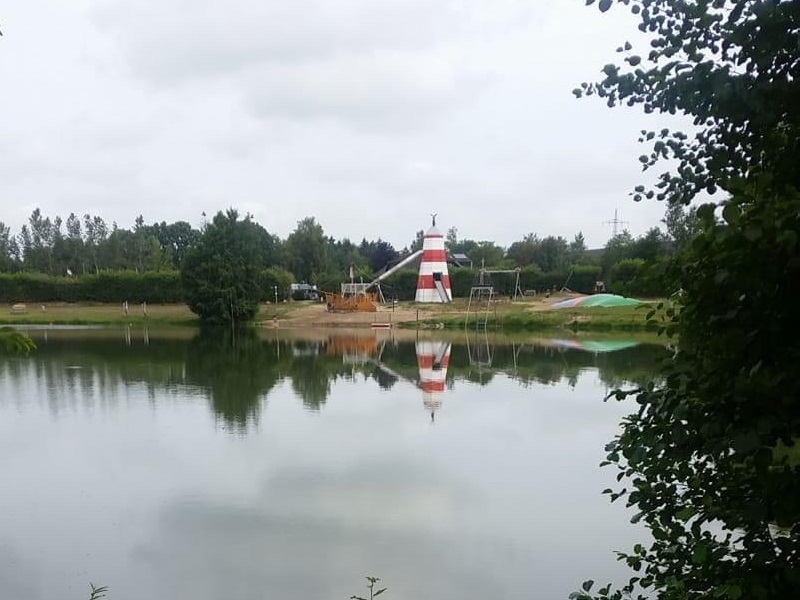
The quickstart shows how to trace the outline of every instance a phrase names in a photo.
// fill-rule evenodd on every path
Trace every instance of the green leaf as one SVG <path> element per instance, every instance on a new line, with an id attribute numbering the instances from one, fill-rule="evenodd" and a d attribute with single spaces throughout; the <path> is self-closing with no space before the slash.
<path id="1" fill-rule="evenodd" d="M 601 12 L 605 12 L 609 10 L 612 4 L 612 0 L 600 0 L 598 4 L 598 8 L 599 8 Z"/>
<path id="2" fill-rule="evenodd" d="M 374 593 L 373 597 L 376 597 L 381 594 L 385 592 L 388 588 L 384 588 L 380 589 Z"/>
<path id="3" fill-rule="evenodd" d="M 797 233 L 792 230 L 785 230 L 779 234 L 778 239 L 779 243 L 785 246 L 794 247 L 797 242 Z"/>
<path id="4" fill-rule="evenodd" d="M 724 220 L 731 225 L 735 225 L 739 222 L 741 214 L 741 210 L 737 205 L 728 203 L 723 209 L 722 214 Z"/>
<path id="5" fill-rule="evenodd" d="M 744 234 L 747 239 L 752 242 L 758 240 L 762 235 L 762 230 L 760 226 L 754 224 L 750 224 L 745 227 Z"/>
<path id="6" fill-rule="evenodd" d="M 702 205 L 697 209 L 696 214 L 699 219 L 703 221 L 713 221 L 715 209 L 715 205 L 711 203 L 707 203 Z"/>
<path id="7" fill-rule="evenodd" d="M 697 564 L 704 564 L 708 559 L 709 553 L 709 549 L 707 545 L 700 543 L 695 546 L 692 553 L 692 561 Z"/>
<path id="8" fill-rule="evenodd" d="M 589 579 L 591 580 L 587 580 L 582 583 L 582 588 L 585 592 L 589 592 L 594 584 L 594 580 Z"/>

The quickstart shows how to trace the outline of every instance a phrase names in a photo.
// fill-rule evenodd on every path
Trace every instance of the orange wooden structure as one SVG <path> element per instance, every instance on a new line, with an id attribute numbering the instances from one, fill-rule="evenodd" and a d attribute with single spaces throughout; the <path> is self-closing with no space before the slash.
<path id="1" fill-rule="evenodd" d="M 346 296 L 330 292 L 324 292 L 327 310 L 331 312 L 377 312 L 377 295 L 374 293 L 363 293 Z"/>
<path id="2" fill-rule="evenodd" d="M 377 339 L 374 335 L 370 336 L 340 335 L 332 335 L 328 340 L 326 347 L 326 353 L 330 355 L 354 355 L 373 356 L 378 353 L 378 344 Z"/>

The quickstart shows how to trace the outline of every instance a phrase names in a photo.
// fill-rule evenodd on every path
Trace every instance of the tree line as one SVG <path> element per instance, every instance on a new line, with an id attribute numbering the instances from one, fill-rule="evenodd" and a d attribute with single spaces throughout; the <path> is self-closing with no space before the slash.
<path id="1" fill-rule="evenodd" d="M 179 271 L 189 251 L 196 247 L 208 222 L 199 230 L 186 221 L 145 223 L 143 216 L 137 217 L 131 229 L 122 228 L 115 222 L 109 226 L 101 216 L 88 214 L 79 217 L 73 212 L 66 218 L 45 216 L 37 207 L 16 235 L 0 220 L 0 273 L 22 272 L 71 277 L 114 271 L 152 272 Z M 545 274 L 567 275 L 576 266 L 597 266 L 596 276 L 621 293 L 659 295 L 667 291 L 660 275 L 665 260 L 689 240 L 698 227 L 695 212 L 678 206 L 668 209 L 661 228 L 655 227 L 636 239 L 625 231 L 611 238 L 602 251 L 589 251 L 582 233 L 577 233 L 571 242 L 559 236 L 545 236 L 529 233 L 506 248 L 491 241 L 459 238 L 457 227 L 447 231 L 445 244 L 451 255 L 465 255 L 471 267 L 502 268 L 522 268 Z M 328 285 L 341 279 L 353 267 L 355 276 L 367 279 L 421 247 L 424 233 L 421 229 L 409 244 L 400 250 L 384 239 L 354 241 L 329 237 L 314 217 L 308 217 L 299 221 L 295 229 L 283 240 L 250 218 L 251 240 L 260 270 L 272 269 L 273 285 L 294 281 Z"/>

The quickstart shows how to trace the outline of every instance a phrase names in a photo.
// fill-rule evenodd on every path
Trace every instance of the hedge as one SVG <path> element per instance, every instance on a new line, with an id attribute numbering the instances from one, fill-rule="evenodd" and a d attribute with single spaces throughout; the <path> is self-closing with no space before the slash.
<path id="1" fill-rule="evenodd" d="M 577 265 L 570 272 L 558 273 L 544 273 L 536 267 L 528 267 L 520 271 L 520 286 L 523 292 L 531 290 L 541 293 L 551 289 L 560 290 L 566 284 L 569 289 L 584 293 L 590 293 L 594 291 L 596 281 L 600 278 L 601 267 L 592 265 Z M 382 285 L 386 298 L 396 298 L 400 300 L 414 300 L 418 275 L 417 269 L 404 269 L 392 275 Z M 450 268 L 449 273 L 452 293 L 454 297 L 468 297 L 472 286 L 478 284 L 478 270 L 466 268 Z M 490 273 L 490 283 L 498 294 L 513 295 L 516 275 L 512 273 Z"/>
<path id="2" fill-rule="evenodd" d="M 100 273 L 69 278 L 22 272 L 12 274 L 0 273 L 0 302 L 8 303 L 27 302 L 120 302 L 178 303 L 183 301 L 179 271 L 165 271 L 138 273 L 130 271 L 108 271 Z"/>
<path id="3" fill-rule="evenodd" d="M 184 301 L 178 271 L 163 271 L 138 273 L 131 271 L 107 271 L 70 278 L 25 272 L 17 273 L 0 273 L 0 303 L 30 302 L 120 302 L 179 303 Z M 592 292 L 601 268 L 594 266 L 575 266 L 571 273 L 544 273 L 532 266 L 520 271 L 520 285 L 523 291 L 530 290 L 541 292 L 554 288 L 559 289 L 566 284 L 571 290 L 588 293 Z M 390 276 L 382 285 L 386 299 L 414 300 L 418 275 L 417 269 L 404 269 Z M 287 297 L 289 284 L 294 280 L 290 272 L 271 268 L 262 271 L 259 276 L 262 301 L 274 301 L 274 286 L 278 286 L 279 300 Z M 478 269 L 450 268 L 449 272 L 453 297 L 468 297 L 472 286 L 477 282 Z M 490 274 L 492 284 L 498 294 L 509 295 L 513 293 L 515 273 L 496 274 Z M 338 291 L 343 277 L 338 274 L 321 274 L 314 279 L 319 290 Z"/>

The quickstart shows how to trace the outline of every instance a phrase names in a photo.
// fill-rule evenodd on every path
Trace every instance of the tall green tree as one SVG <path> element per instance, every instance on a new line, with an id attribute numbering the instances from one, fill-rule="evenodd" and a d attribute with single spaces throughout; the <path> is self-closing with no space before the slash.
<path id="1" fill-rule="evenodd" d="M 195 229 L 186 221 L 179 221 L 169 224 L 162 221 L 157 227 L 157 231 L 156 235 L 163 250 L 168 253 L 174 268 L 178 269 L 187 253 L 196 243 L 200 235 L 199 231 Z"/>
<path id="2" fill-rule="evenodd" d="M 605 247 L 601 260 L 601 265 L 605 274 L 609 273 L 612 267 L 619 262 L 626 259 L 634 258 L 634 239 L 628 230 L 623 230 L 622 232 L 610 238 Z"/>
<path id="3" fill-rule="evenodd" d="M 640 18 L 639 29 L 651 35 L 650 49 L 641 55 L 629 42 L 620 47 L 626 66 L 607 65 L 601 82 L 582 85 L 576 95 L 599 95 L 610 105 L 642 106 L 646 112 L 684 113 L 694 119 L 695 133 L 645 131 L 641 141 L 652 144 L 652 152 L 639 159 L 648 169 L 663 159 L 673 159 L 676 167 L 661 174 L 654 189 L 637 186 L 636 195 L 686 204 L 701 192 L 726 192 L 726 199 L 702 205 L 697 211 L 703 229 L 678 256 L 674 271 L 682 289 L 681 304 L 660 314 L 663 331 L 680 336 L 677 351 L 657 380 L 637 390 L 616 393 L 619 398 L 634 395 L 639 409 L 624 420 L 620 435 L 608 446 L 607 463 L 616 467 L 625 488 L 608 492 L 613 500 L 624 498 L 651 533 L 651 539 L 620 556 L 636 573 L 622 589 L 603 588 L 593 597 L 589 580 L 574 598 L 656 597 L 666 599 L 767 599 L 796 597 L 800 579 L 800 382 L 793 374 L 800 359 L 800 316 L 795 305 L 800 283 L 800 171 L 795 163 L 800 147 L 800 59 L 800 5 L 798 1 L 717 0 L 711 1 L 619 0 Z M 608 10 L 614 2 L 601 0 L 600 10 Z"/>
<path id="4" fill-rule="evenodd" d="M 668 254 L 670 242 L 666 235 L 658 227 L 652 227 L 644 234 L 638 238 L 634 243 L 633 253 L 634 257 L 638 258 L 651 263 Z"/>
<path id="5" fill-rule="evenodd" d="M 569 263 L 569 246 L 566 240 L 559 236 L 547 236 L 540 241 L 535 248 L 534 261 L 544 272 L 561 272 L 565 270 Z"/>
<path id="6" fill-rule="evenodd" d="M 8 272 L 16 270 L 19 264 L 19 250 L 16 239 L 12 236 L 10 228 L 0 221 L 0 272 Z"/>
<path id="7" fill-rule="evenodd" d="M 523 237 L 523 239 L 512 243 L 507 250 L 507 257 L 517 266 L 523 267 L 534 264 L 535 258 L 536 247 L 539 243 L 539 239 L 537 235 L 533 233 L 529 233 Z"/>
<path id="8" fill-rule="evenodd" d="M 487 267 L 501 266 L 505 255 L 505 249 L 491 241 L 479 241 L 470 252 L 469 256 L 475 266 L 484 264 Z"/>
<path id="9" fill-rule="evenodd" d="M 674 245 L 675 250 L 679 251 L 687 247 L 690 242 L 699 234 L 702 228 L 702 224 L 700 220 L 697 216 L 697 207 L 691 207 L 688 208 L 679 203 L 672 203 L 667 206 L 662 222 L 665 226 L 667 235 Z"/>
<path id="10" fill-rule="evenodd" d="M 288 265 L 291 272 L 301 281 L 312 282 L 315 275 L 325 272 L 328 267 L 327 240 L 322 227 L 313 217 L 308 217 L 298 222 L 297 226 L 287 239 L 285 244 Z"/>
<path id="11" fill-rule="evenodd" d="M 349 268 L 352 264 L 355 275 L 367 277 L 373 273 L 368 260 L 360 251 L 360 247 L 351 242 L 349 239 L 337 240 L 330 239 L 328 246 L 328 254 L 330 266 L 335 272 L 337 277 L 341 278 L 344 274 L 349 272 Z M 362 244 L 366 243 L 365 239 Z"/>
<path id="12" fill-rule="evenodd" d="M 82 232 L 82 227 L 80 218 L 71 212 L 66 221 L 66 235 L 62 242 L 61 254 L 61 259 L 64 264 L 64 273 L 68 270 L 75 275 L 81 273 L 85 267 L 85 259 L 84 261 L 85 250 Z"/>
<path id="13" fill-rule="evenodd" d="M 415 252 L 422 249 L 424 241 L 424 230 L 418 230 L 415 235 L 414 239 L 411 243 L 409 247 L 410 252 Z"/>
<path id="14" fill-rule="evenodd" d="M 572 264 L 579 264 L 585 257 L 587 249 L 583 233 L 579 231 L 575 236 L 573 240 L 569 245 L 569 256 Z"/>
<path id="15" fill-rule="evenodd" d="M 361 243 L 359 247 L 360 254 L 368 261 L 372 273 L 375 273 L 385 268 L 390 262 L 394 261 L 398 258 L 399 254 L 391 244 L 379 238 L 377 241 L 368 242 L 365 238 Z"/>
<path id="16" fill-rule="evenodd" d="M 261 290 L 259 284 L 259 274 L 264 265 L 260 263 L 260 231 L 249 215 L 241 220 L 236 210 L 230 209 L 224 213 L 219 212 L 204 229 L 195 247 L 188 252 L 182 264 L 181 279 L 188 306 L 203 322 L 211 324 L 238 324 L 252 320 L 256 316 Z"/>
<path id="17" fill-rule="evenodd" d="M 89 215 L 87 212 L 84 216 L 84 246 L 86 250 L 86 258 L 91 270 L 98 273 L 101 267 L 102 246 L 108 237 L 108 227 L 105 221 L 101 217 Z"/>

